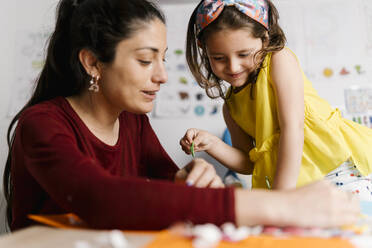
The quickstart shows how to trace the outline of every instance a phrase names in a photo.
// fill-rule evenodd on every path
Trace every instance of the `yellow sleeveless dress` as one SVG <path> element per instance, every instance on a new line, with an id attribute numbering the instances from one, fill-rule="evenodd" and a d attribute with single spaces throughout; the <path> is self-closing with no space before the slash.
<path id="1" fill-rule="evenodd" d="M 324 99 L 320 98 L 310 82 L 302 71 L 304 83 L 305 118 L 304 123 L 304 142 L 302 160 L 297 186 L 301 186 L 320 179 L 349 159 L 356 165 L 358 170 L 365 176 L 371 173 L 372 169 L 372 130 L 349 120 L 342 118 L 338 109 L 333 109 Z M 236 123 L 249 135 L 255 139 L 255 148 L 250 150 L 249 156 L 254 165 L 252 180 L 252 188 L 268 188 L 265 179 L 266 175 L 272 183 L 276 169 L 280 129 L 277 113 L 276 97 L 270 74 L 271 60 L 271 52 L 264 59 L 263 67 L 260 71 L 253 89 L 253 98 L 251 98 L 251 87 L 247 86 L 235 94 L 232 90 L 231 97 L 225 101 L 230 113 Z"/>

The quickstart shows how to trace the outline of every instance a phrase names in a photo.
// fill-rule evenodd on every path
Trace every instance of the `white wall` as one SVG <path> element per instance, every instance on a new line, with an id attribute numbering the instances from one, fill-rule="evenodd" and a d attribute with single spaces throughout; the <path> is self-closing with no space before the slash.
<path id="1" fill-rule="evenodd" d="M 16 21 L 15 10 L 16 6 L 15 1 L 7 1 L 6 4 L 2 3 L 2 7 L 0 9 L 0 29 L 2 32 L 0 42 L 0 54 L 2 55 L 2 59 L 0 61 L 0 80 L 1 84 L 0 97 L 1 101 L 0 108 L 0 173 L 1 179 L 2 179 L 3 171 L 3 167 L 5 163 L 7 151 L 7 147 L 5 139 L 6 135 L 6 131 L 9 120 L 5 118 L 8 105 L 6 104 L 9 100 L 11 88 L 12 76 L 12 72 L 14 61 L 12 54 L 14 41 L 15 38 L 14 33 L 14 26 L 16 25 Z M 0 194 L 0 234 L 5 230 L 4 207 L 3 208 L 5 199 L 4 199 L 2 194 Z M 2 192 L 2 181 L 1 181 L 0 192 Z"/>
<path id="2" fill-rule="evenodd" d="M 12 97 L 15 97 L 14 91 L 17 87 L 16 73 L 21 73 L 26 69 L 16 62 L 16 56 L 19 42 L 16 37 L 22 36 L 24 31 L 39 30 L 44 27 L 46 23 L 53 23 L 55 4 L 56 1 L 44 0 L 35 0 L 31 1 L 25 0 L 19 0 L 17 1 L 6 1 L 2 2 L 0 10 L 0 28 L 1 32 L 0 47 L 0 53 L 3 57 L 0 61 L 0 80 L 1 84 L 0 97 L 0 165 L 1 184 L 0 189 L 2 192 L 2 179 L 3 171 L 8 151 L 6 140 L 6 132 L 11 119 L 9 115 L 9 110 Z M 0 234 L 4 231 L 4 220 L 3 207 L 5 199 L 1 193 L 0 198 Z"/>
<path id="3" fill-rule="evenodd" d="M 179 166 L 183 166 L 191 160 L 191 156 L 185 154 L 180 148 L 179 141 L 187 129 L 192 127 L 207 130 L 221 137 L 226 126 L 221 113 L 216 116 L 206 116 L 198 117 L 194 116 L 188 117 L 175 117 L 157 118 L 150 114 L 150 118 L 154 129 L 158 135 L 161 142 L 167 151 Z M 185 48 L 186 35 L 188 19 L 197 3 L 198 3 L 198 0 L 190 1 L 174 1 L 160 0 L 160 5 L 166 16 L 168 29 L 168 53 L 171 54 L 176 48 Z M 216 161 L 204 154 L 197 154 L 197 156 L 204 158 L 216 165 L 219 173 L 222 175 L 225 170 Z M 170 75 L 169 79 L 175 81 L 175 77 L 172 77 L 173 71 L 169 71 Z M 172 63 L 171 60 L 166 63 Z"/>

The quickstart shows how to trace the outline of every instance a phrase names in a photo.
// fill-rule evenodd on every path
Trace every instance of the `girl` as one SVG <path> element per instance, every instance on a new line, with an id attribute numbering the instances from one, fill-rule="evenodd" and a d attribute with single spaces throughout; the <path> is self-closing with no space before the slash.
<path id="1" fill-rule="evenodd" d="M 194 160 L 180 171 L 161 146 L 149 123 L 146 113 L 150 112 L 157 92 L 167 79 L 163 61 L 167 47 L 165 22 L 162 13 L 153 5 L 145 0 L 61 0 L 58 7 L 56 26 L 49 43 L 45 65 L 37 81 L 36 88 L 30 100 L 11 122 L 8 133 L 8 138 L 10 149 L 4 175 L 4 188 L 8 206 L 8 220 L 12 231 L 32 224 L 28 218 L 27 214 L 57 214 L 73 212 L 94 228 L 147 229 L 163 229 L 175 222 L 188 220 L 194 223 L 215 223 L 234 222 L 247 225 L 262 224 L 310 226 L 333 226 L 351 223 L 356 220 L 358 212 L 358 200 L 330 186 L 319 183 L 290 192 L 253 192 L 225 188 L 211 165 L 200 159 Z M 173 183 L 174 179 L 188 182 L 196 187 Z M 321 202 L 315 210 L 307 207 L 313 201 Z M 14 134 L 10 137 L 12 128 L 18 120 Z M 335 204 L 347 207 L 334 209 Z M 320 188 L 325 188 L 322 194 L 318 193 Z M 302 198 L 301 204 L 293 204 Z"/>
<path id="2" fill-rule="evenodd" d="M 338 110 L 333 108 L 325 101 L 319 97 L 302 71 L 296 57 L 289 49 L 284 47 L 286 38 L 278 23 L 278 12 L 270 0 L 202 0 L 194 11 L 189 23 L 187 41 L 187 61 L 194 76 L 210 97 L 216 97 L 216 92 L 226 100 L 223 108 L 224 118 L 232 137 L 233 148 L 226 145 L 216 137 L 202 130 L 192 129 L 188 130 L 180 143 L 185 152 L 190 153 L 190 144 L 194 141 L 195 151 L 205 151 L 231 169 L 241 173 L 252 174 L 252 187 L 259 188 L 291 189 L 325 177 L 344 188 L 362 194 L 364 199 L 372 199 L 371 194 L 372 186 L 368 177 L 372 168 L 372 130 L 342 118 Z M 222 81 L 227 81 L 231 86 L 225 95 Z"/>

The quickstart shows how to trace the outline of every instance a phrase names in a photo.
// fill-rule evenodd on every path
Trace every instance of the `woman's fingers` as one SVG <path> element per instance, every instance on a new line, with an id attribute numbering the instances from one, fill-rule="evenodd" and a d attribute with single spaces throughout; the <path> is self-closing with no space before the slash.
<path id="1" fill-rule="evenodd" d="M 213 180 L 215 178 L 216 174 L 215 170 L 210 166 L 205 166 L 199 176 L 195 181 L 194 185 L 195 187 L 204 188 L 208 186 Z"/>
<path id="2" fill-rule="evenodd" d="M 188 173 L 184 167 L 183 169 L 181 169 L 178 171 L 177 172 L 175 175 L 175 182 L 184 182 L 186 179 L 188 175 Z"/>
<path id="3" fill-rule="evenodd" d="M 186 182 L 189 186 L 195 186 L 195 185 L 199 178 L 204 172 L 206 165 L 203 161 L 205 161 L 201 159 L 195 159 L 187 166 L 191 165 L 191 169 L 187 177 Z"/>
<path id="4" fill-rule="evenodd" d="M 296 215 L 302 217 L 300 219 L 296 218 L 297 225 L 306 226 L 329 227 L 334 227 L 351 224 L 355 223 L 360 214 L 359 199 L 351 193 L 339 190 L 328 182 L 320 181 L 296 190 L 292 192 L 294 197 L 292 200 L 296 203 L 296 207 L 293 211 L 298 213 Z"/>
<path id="5" fill-rule="evenodd" d="M 214 179 L 212 181 L 208 187 L 211 188 L 224 188 L 225 186 L 221 179 L 217 174 Z"/>
<path id="6" fill-rule="evenodd" d="M 341 192 L 343 195 L 343 197 L 338 204 L 342 204 L 340 209 L 340 213 L 337 214 L 344 214 L 343 220 L 345 222 L 340 224 L 352 224 L 356 222 L 359 217 L 360 213 L 360 202 L 358 197 L 350 192 Z"/>
<path id="7" fill-rule="evenodd" d="M 218 176 L 213 166 L 205 161 L 201 159 L 194 159 L 189 165 L 189 169 L 191 165 L 191 170 L 187 177 L 186 182 L 188 185 L 198 187 L 207 187 L 213 184 L 214 186 L 217 185 L 221 186 L 222 182 L 223 181 L 219 182 L 216 178 Z"/>

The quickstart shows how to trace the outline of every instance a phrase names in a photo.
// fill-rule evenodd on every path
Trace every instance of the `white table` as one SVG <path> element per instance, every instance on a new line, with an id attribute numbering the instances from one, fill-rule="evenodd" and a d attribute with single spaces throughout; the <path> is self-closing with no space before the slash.
<path id="1" fill-rule="evenodd" d="M 98 235 L 103 235 L 105 231 L 77 229 L 59 229 L 50 227 L 38 226 L 35 226 L 27 228 L 11 233 L 0 236 L 0 247 L 3 248 L 74 248 L 77 241 L 82 241 L 93 242 Z M 147 244 L 154 238 L 153 234 L 126 232 L 123 232 L 131 247 L 135 248 L 139 247 L 143 247 Z"/>

